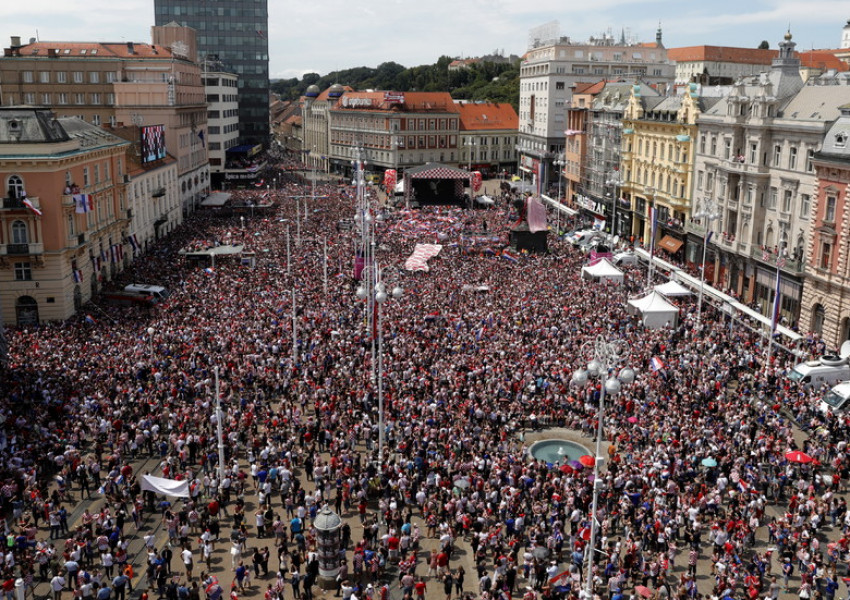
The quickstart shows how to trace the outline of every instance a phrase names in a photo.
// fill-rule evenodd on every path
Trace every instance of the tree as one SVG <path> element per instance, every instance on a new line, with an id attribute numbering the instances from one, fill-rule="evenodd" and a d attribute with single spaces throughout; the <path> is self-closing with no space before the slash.
<path id="1" fill-rule="evenodd" d="M 764 40 L 759 44 L 758 49 L 765 50 L 770 48 L 769 42 L 766 40 Z"/>

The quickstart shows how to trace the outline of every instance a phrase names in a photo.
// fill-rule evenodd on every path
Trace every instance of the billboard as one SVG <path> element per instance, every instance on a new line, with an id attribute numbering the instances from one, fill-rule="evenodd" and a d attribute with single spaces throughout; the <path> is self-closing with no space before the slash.
<path id="1" fill-rule="evenodd" d="M 158 160 L 164 159 L 166 155 L 165 138 L 165 125 L 141 126 L 141 155 L 143 164 Z"/>

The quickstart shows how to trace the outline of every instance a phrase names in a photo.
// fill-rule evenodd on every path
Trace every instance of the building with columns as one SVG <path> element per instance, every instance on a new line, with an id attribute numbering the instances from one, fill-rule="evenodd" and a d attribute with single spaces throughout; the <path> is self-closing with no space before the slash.
<path id="1" fill-rule="evenodd" d="M 839 116 L 839 106 L 850 103 L 850 86 L 846 77 L 814 78 L 804 84 L 794 43 L 789 32 L 780 44 L 780 51 L 769 70 L 756 76 L 737 80 L 724 98 L 700 117 L 693 198 L 716 206 L 721 218 L 715 223 L 713 241 L 718 261 L 715 278 L 719 287 L 728 289 L 746 302 L 755 304 L 765 316 L 770 316 L 774 300 L 777 266 L 779 270 L 780 313 L 785 323 L 794 324 L 800 316 L 805 267 L 804 256 L 812 231 L 811 214 L 817 183 L 813 158 L 820 147 L 826 131 Z"/>
<path id="2" fill-rule="evenodd" d="M 811 212 L 811 234 L 807 243 L 805 260 L 806 276 L 803 289 L 800 319 L 801 328 L 819 335 L 829 347 L 837 349 L 850 337 L 850 237 L 845 234 L 850 228 L 850 203 L 847 198 L 850 187 L 850 104 L 840 107 L 840 115 L 824 136 L 821 149 L 814 154 L 812 161 L 816 178 L 816 190 Z"/>
<path id="3" fill-rule="evenodd" d="M 105 130 L 74 117 L 57 118 L 48 110 L 30 107 L 2 107 L 0 111 L 0 180 L 3 184 L 3 197 L 0 206 L 0 314 L 6 324 L 30 325 L 49 320 L 67 319 L 98 291 L 103 282 L 122 270 L 132 257 L 133 249 L 128 240 L 128 227 L 132 217 L 129 213 L 123 182 L 128 169 L 125 157 L 130 143 Z"/>

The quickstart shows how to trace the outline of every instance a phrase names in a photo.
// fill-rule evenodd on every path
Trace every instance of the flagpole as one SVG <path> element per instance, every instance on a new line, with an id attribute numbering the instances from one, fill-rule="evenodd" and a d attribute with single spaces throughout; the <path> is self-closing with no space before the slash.
<path id="1" fill-rule="evenodd" d="M 654 256 L 655 240 L 657 225 L 657 212 L 654 205 L 654 200 L 656 191 L 654 187 L 646 187 L 644 191 L 646 195 L 651 196 L 653 200 L 650 204 L 649 208 L 650 216 L 650 244 L 649 261 L 647 277 L 647 288 L 651 287 L 653 270 Z"/>
<path id="2" fill-rule="evenodd" d="M 216 400 L 215 404 L 216 416 L 216 429 L 218 452 L 218 479 L 220 490 L 224 479 L 224 464 L 225 460 L 224 453 L 222 415 L 220 401 L 219 367 L 217 365 L 214 370 L 215 378 L 215 392 Z"/>
<path id="3" fill-rule="evenodd" d="M 785 242 L 781 239 L 778 249 L 776 260 L 776 276 L 774 292 L 774 300 L 772 314 L 771 325 L 769 333 L 768 345 L 765 366 L 765 373 L 769 372 L 773 349 L 774 336 L 777 327 L 781 298 L 780 290 L 781 276 L 781 268 L 784 264 L 783 255 Z"/>
<path id="4" fill-rule="evenodd" d="M 327 243 L 327 236 L 323 236 L 323 275 L 324 293 L 326 297 L 328 293 L 328 266 Z"/>

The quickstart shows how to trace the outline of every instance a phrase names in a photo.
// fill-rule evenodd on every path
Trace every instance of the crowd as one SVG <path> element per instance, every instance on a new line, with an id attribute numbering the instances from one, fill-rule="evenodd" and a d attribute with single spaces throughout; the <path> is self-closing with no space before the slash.
<path id="1" fill-rule="evenodd" d="M 389 284 L 402 286 L 404 295 L 381 305 L 385 447 L 378 451 L 377 384 L 372 374 L 374 328 L 356 295 L 352 267 L 358 232 L 336 227 L 353 214 L 354 191 L 350 186 L 319 185 L 322 202 L 306 221 L 287 265 L 286 228 L 294 224 L 298 185 L 264 192 L 278 212 L 243 220 L 197 214 L 112 283 L 145 282 L 168 286 L 173 296 L 152 310 L 101 307 L 110 317 L 11 330 L 11 368 L 1 376 L 0 495 L 9 543 L 3 563 L 4 581 L 49 582 L 55 596 L 124 600 L 134 573 L 126 551 L 129 537 L 144 535 L 146 588 L 167 599 L 221 598 L 223 570 L 232 572 L 234 596 L 262 579 L 266 600 L 311 598 L 319 572 L 314 515 L 326 503 L 361 526 L 344 525 L 339 592 L 345 600 L 421 600 L 428 586 L 441 586 L 447 598 L 467 596 L 484 600 L 578 598 L 585 585 L 593 481 L 588 469 L 547 464 L 529 457 L 524 436 L 531 430 L 558 426 L 591 434 L 596 431 L 599 382 L 571 386 L 572 373 L 587 362 L 586 343 L 600 337 L 625 342 L 638 380 L 606 400 L 603 420 L 607 454 L 597 516 L 599 526 L 591 586 L 600 599 L 621 600 L 631 594 L 670 598 L 777 598 L 789 589 L 800 598 L 834 598 L 848 565 L 846 417 L 816 411 L 813 391 L 798 388 L 782 375 L 795 359 L 781 354 L 764 366 L 765 341 L 749 331 L 728 327 L 722 314 L 707 310 L 698 324 L 692 304 L 682 303 L 680 326 L 648 331 L 625 308 L 627 295 L 641 287 L 644 275 L 629 270 L 627 285 L 615 288 L 580 279 L 582 257 L 555 239 L 548 255 L 504 258 L 492 252 L 470 257 L 458 243 L 460 234 L 476 228 L 482 214 L 450 208 L 388 211 L 376 223 L 376 258 Z M 212 245 L 236 236 L 258 257 L 254 268 L 221 258 L 213 271 L 182 260 L 177 250 Z M 140 472 L 191 482 L 191 498 L 176 503 L 140 490 Z M 407 273 L 400 267 L 418 240 L 444 244 L 427 272 Z M 214 396 L 218 377 L 223 411 L 225 475 L 219 480 Z M 484 231 L 501 232 L 516 219 L 509 207 L 486 210 Z M 102 511 L 69 520 L 73 499 L 103 495 Z M 150 527 L 160 521 L 170 543 L 159 548 Z M 806 464 L 788 461 L 788 451 L 802 450 L 817 461 Z M 210 561 L 218 543 L 232 558 L 223 567 Z M 325 294 L 323 240 L 327 238 L 329 289 Z M 474 573 L 463 570 L 463 550 L 470 551 Z M 434 551 L 422 551 L 422 538 L 437 539 Z M 697 566 L 710 563 L 711 579 L 699 575 Z M 293 290 L 297 325 L 293 350 Z"/>

